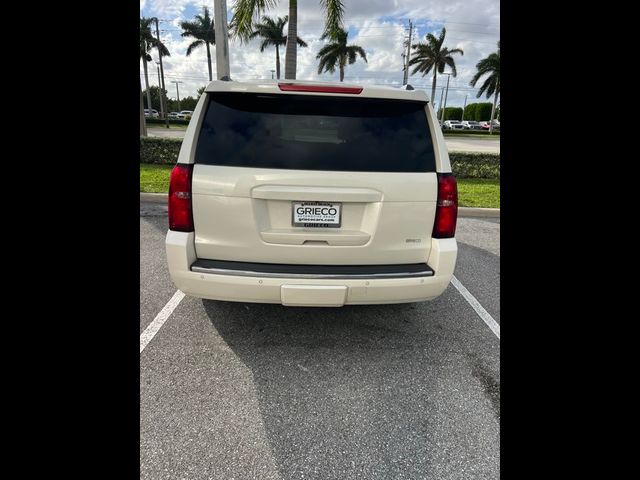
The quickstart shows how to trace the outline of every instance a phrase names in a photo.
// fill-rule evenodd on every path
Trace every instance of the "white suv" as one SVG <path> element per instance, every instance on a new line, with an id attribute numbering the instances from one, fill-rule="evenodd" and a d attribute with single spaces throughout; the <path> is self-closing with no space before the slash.
<path id="1" fill-rule="evenodd" d="M 464 126 L 460 121 L 456 120 L 448 120 L 444 122 L 444 127 L 445 129 L 456 130 L 463 130 Z"/>
<path id="2" fill-rule="evenodd" d="M 293 306 L 332 306 L 410 302 L 433 299 L 443 293 L 452 278 L 457 256 L 455 234 L 457 215 L 457 190 L 443 136 L 425 92 L 417 90 L 294 81 L 251 83 L 213 81 L 200 98 L 184 137 L 177 164 L 171 174 L 169 197 L 169 230 L 165 241 L 170 275 L 178 289 L 194 297 L 231 301 L 277 303 Z"/>
<path id="3" fill-rule="evenodd" d="M 191 117 L 193 115 L 193 111 L 186 110 L 182 110 L 184 111 L 179 112 L 176 117 L 178 119 L 187 119 L 187 117 Z"/>

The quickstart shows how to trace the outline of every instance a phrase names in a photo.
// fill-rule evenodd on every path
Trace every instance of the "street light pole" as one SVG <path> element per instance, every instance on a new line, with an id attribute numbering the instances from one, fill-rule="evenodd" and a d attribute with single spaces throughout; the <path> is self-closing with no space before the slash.
<path id="1" fill-rule="evenodd" d="M 443 73 L 448 76 L 447 81 L 445 92 L 444 104 L 442 110 L 442 121 L 444 121 L 445 112 L 447 99 L 448 93 L 449 81 L 451 74 L 452 73 Z"/>
<path id="2" fill-rule="evenodd" d="M 468 99 L 468 95 L 469 94 L 465 95 L 465 97 L 463 109 L 462 116 L 462 120 L 464 120 L 464 112 L 466 107 L 467 97 Z"/>
<path id="3" fill-rule="evenodd" d="M 140 136 L 142 136 L 146 137 L 147 135 L 144 112 L 143 101 L 142 86 L 140 81 Z"/>
<path id="4" fill-rule="evenodd" d="M 162 55 L 161 48 L 158 47 L 159 61 L 161 77 L 162 82 L 161 89 L 160 93 L 161 103 L 165 103 L 164 92 L 165 91 L 164 74 L 162 60 Z M 160 45 L 161 42 L 159 32 L 159 22 L 157 16 L 155 19 L 157 40 Z M 165 115 L 165 124 L 166 128 L 169 128 L 168 115 Z"/>
<path id="5" fill-rule="evenodd" d="M 164 116 L 163 103 L 161 96 L 162 96 L 162 87 L 160 73 L 160 62 L 156 61 L 158 78 L 158 85 L 159 91 L 158 91 L 160 99 L 160 112 L 162 118 Z"/>
<path id="6" fill-rule="evenodd" d="M 412 39 L 413 25 L 411 20 L 409 20 L 409 35 L 407 43 L 407 50 L 405 60 L 405 67 L 403 79 L 403 85 L 407 85 L 408 81 L 409 73 L 409 65 L 411 53 L 412 43 Z"/>
<path id="7" fill-rule="evenodd" d="M 180 100 L 179 93 L 179 89 L 178 84 L 180 83 L 184 83 L 181 81 L 173 81 L 171 82 L 176 84 L 177 97 L 178 107 L 178 111 L 181 111 Z"/>
<path id="8" fill-rule="evenodd" d="M 216 52 L 216 67 L 218 80 L 226 79 L 230 79 L 228 35 L 227 10 L 226 0 L 214 0 L 214 25 L 216 44 L 215 48 Z"/>
<path id="9" fill-rule="evenodd" d="M 438 105 L 441 110 L 442 107 L 442 102 L 444 94 L 444 87 L 441 87 L 441 94 L 440 99 Z M 436 116 L 438 112 L 437 113 L 437 108 L 436 111 Z M 440 121 L 440 124 L 442 124 L 442 121 Z M 442 118 L 442 113 L 441 116 Z"/>

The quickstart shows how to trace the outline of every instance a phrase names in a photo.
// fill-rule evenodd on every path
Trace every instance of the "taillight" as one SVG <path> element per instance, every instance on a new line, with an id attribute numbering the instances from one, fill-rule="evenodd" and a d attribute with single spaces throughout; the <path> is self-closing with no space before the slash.
<path id="1" fill-rule="evenodd" d="M 192 210 L 191 187 L 193 164 L 176 164 L 171 173 L 169 192 L 168 208 L 169 228 L 174 231 L 190 232 L 194 231 Z"/>
<path id="2" fill-rule="evenodd" d="M 330 93 L 353 94 L 361 94 L 363 87 L 332 86 L 324 85 L 302 84 L 288 83 L 278 83 L 280 90 L 285 91 L 308 92 Z"/>
<path id="3" fill-rule="evenodd" d="M 457 217 L 458 200 L 457 195 L 457 183 L 455 177 L 450 173 L 438 173 L 438 191 L 435 220 L 432 236 L 434 238 L 451 238 L 455 236 Z"/>

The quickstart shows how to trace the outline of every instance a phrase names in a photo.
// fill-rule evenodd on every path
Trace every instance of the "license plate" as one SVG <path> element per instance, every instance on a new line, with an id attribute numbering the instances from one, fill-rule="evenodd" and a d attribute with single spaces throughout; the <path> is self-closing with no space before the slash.
<path id="1" fill-rule="evenodd" d="M 339 228 L 341 225 L 341 203 L 313 202 L 292 202 L 292 222 L 293 226 L 298 227 L 325 228 Z"/>

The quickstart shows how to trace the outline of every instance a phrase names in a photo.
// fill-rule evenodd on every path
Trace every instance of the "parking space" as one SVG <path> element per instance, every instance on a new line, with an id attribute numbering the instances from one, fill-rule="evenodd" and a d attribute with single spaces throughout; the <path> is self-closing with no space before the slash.
<path id="1" fill-rule="evenodd" d="M 140 355 L 141 479 L 250 479 L 388 479 L 494 479 L 499 477 L 500 341 L 458 291 L 452 285 L 436 301 L 413 304 L 370 306 L 349 306 L 333 309 L 291 308 L 274 305 L 217 302 L 185 297 Z M 499 220 L 460 218 L 458 227 L 459 257 L 455 276 L 499 323 Z M 168 276 L 163 243 L 166 230 L 166 206 L 141 203 L 141 333 L 176 292 Z"/>

